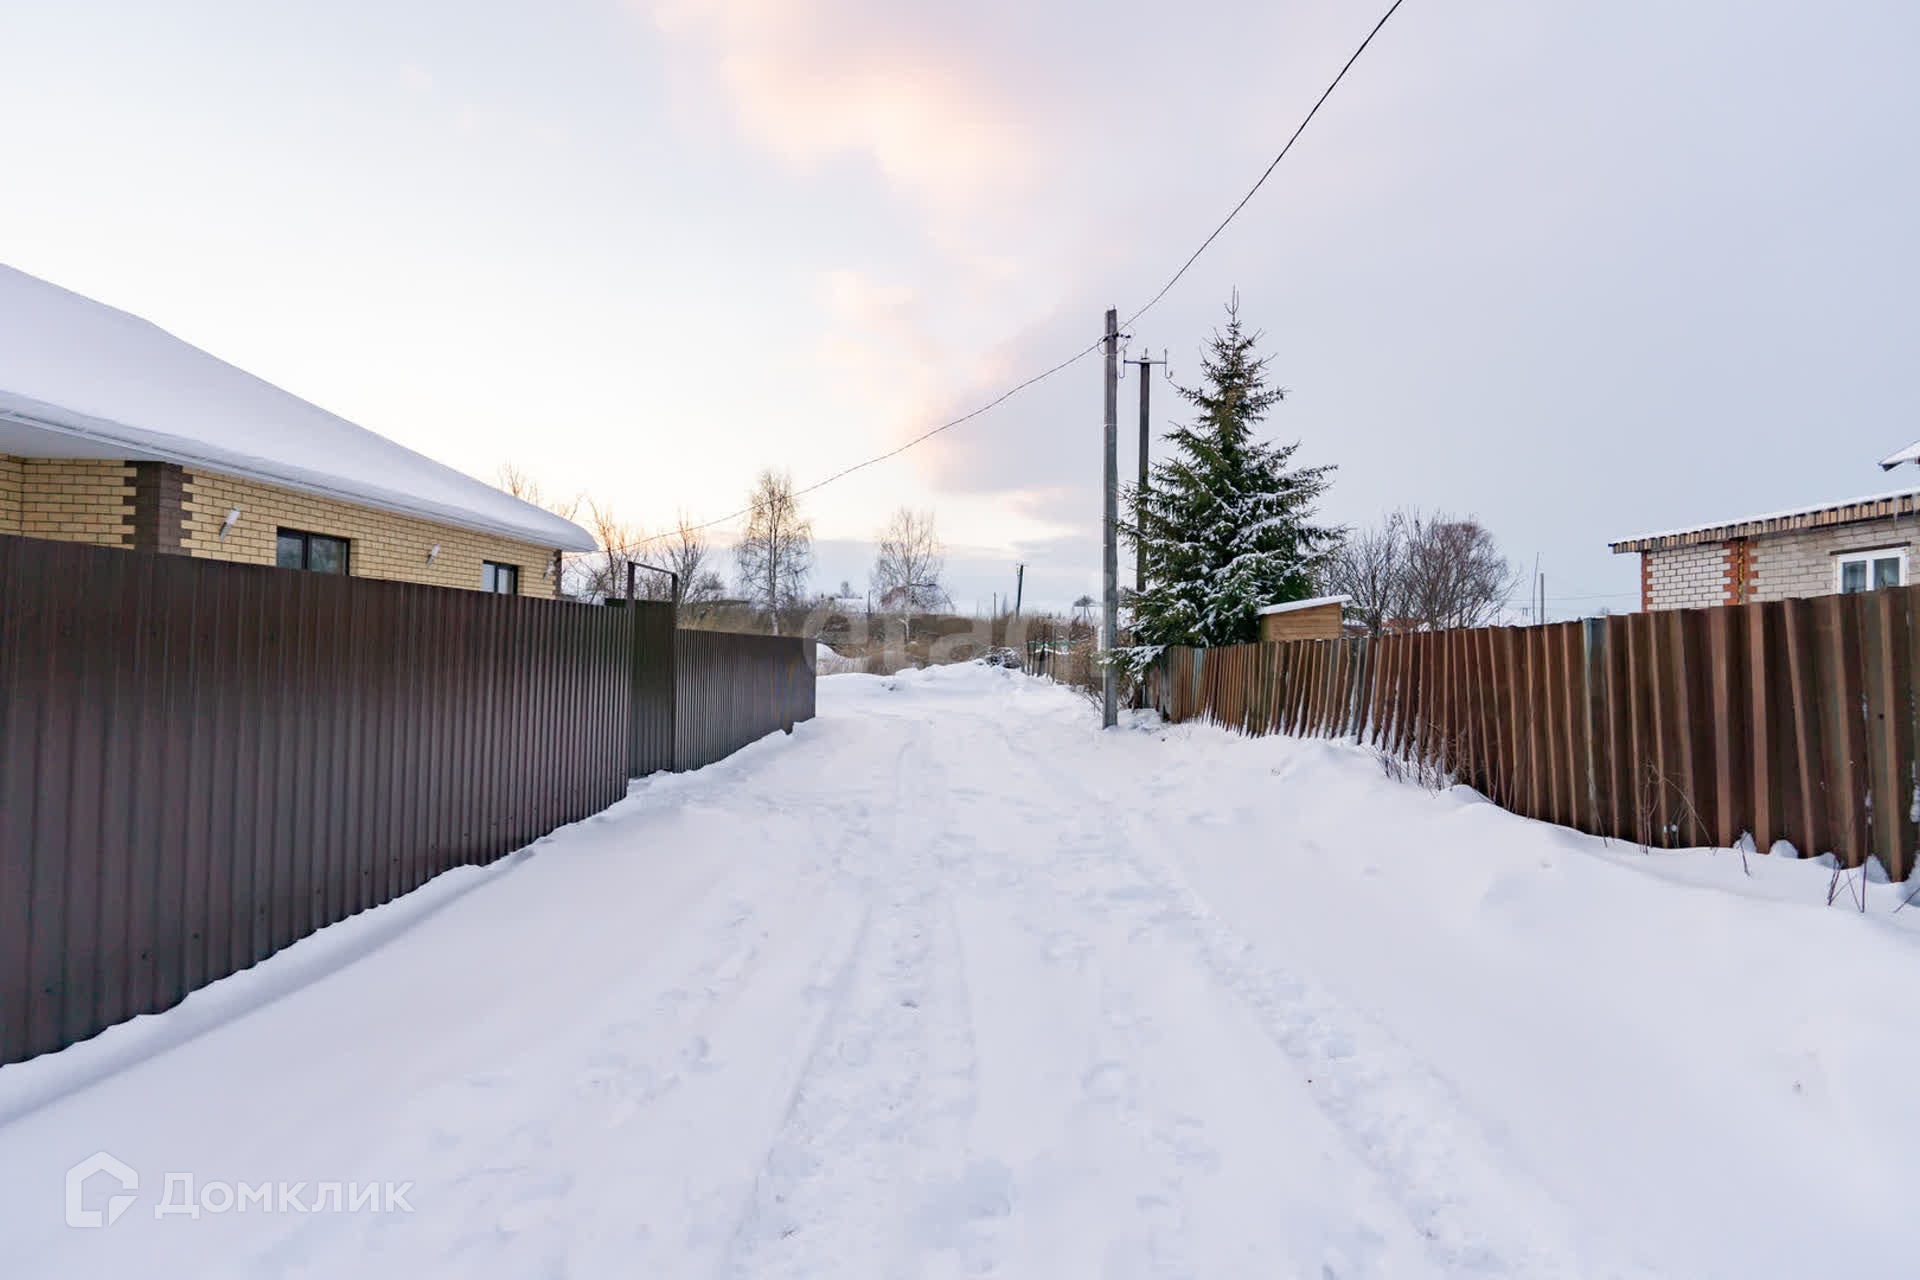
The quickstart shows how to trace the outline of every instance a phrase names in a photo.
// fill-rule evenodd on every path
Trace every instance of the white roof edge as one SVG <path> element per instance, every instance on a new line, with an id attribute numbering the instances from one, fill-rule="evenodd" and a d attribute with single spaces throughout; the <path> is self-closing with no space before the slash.
<path id="1" fill-rule="evenodd" d="M 1920 461 L 1920 442 L 1916 442 L 1906 448 L 1895 453 L 1882 460 L 1880 464 L 1883 470 L 1890 470 L 1904 463 Z"/>
<path id="2" fill-rule="evenodd" d="M 1353 601 L 1350 595 L 1332 595 L 1266 606 L 1257 611 L 1259 617 L 1330 605 L 1347 605 Z"/>
<path id="3" fill-rule="evenodd" d="M 0 421 L 16 429 L 0 435 L 43 441 L 49 450 L 81 448 L 86 456 L 172 462 L 549 548 L 586 552 L 597 545 L 582 526 L 339 416 L 184 341 L 145 319 L 0 263 Z"/>
<path id="4" fill-rule="evenodd" d="M 1920 496 L 1920 488 L 1909 488 L 1828 502 L 1811 504 L 1762 514 L 1743 516 L 1701 523 L 1675 529 L 1634 535 L 1610 540 L 1608 546 L 1616 548 L 1626 544 L 1680 536 L 1747 524 L 1754 524 L 1847 507 L 1911 497 Z"/>
<path id="5" fill-rule="evenodd" d="M 111 447 L 131 460 L 165 461 L 364 506 L 568 551 L 583 552 L 597 550 L 597 542 L 579 525 L 518 498 L 532 518 L 523 525 L 490 519 L 469 509 L 421 500 L 403 491 L 347 486 L 322 474 L 237 454 L 178 437 L 136 429 L 0 391 L 0 416 L 47 431 Z"/>

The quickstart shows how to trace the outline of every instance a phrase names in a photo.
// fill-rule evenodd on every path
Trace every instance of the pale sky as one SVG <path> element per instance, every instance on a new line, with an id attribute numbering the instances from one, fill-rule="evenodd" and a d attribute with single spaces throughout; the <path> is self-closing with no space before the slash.
<path id="1" fill-rule="evenodd" d="M 0 260 L 130 311 L 359 423 L 484 478 L 512 459 L 554 491 L 586 490 L 648 526 L 735 511 L 761 465 L 787 466 L 804 485 L 902 441 L 1089 343 L 1107 306 L 1137 309 L 1236 201 L 1384 7 L 1384 0 L 926 5 L 835 0 L 561 0 L 543 5 L 345 0 L 309 4 L 9 2 L 0 7 Z M 1308 461 L 1339 465 L 1325 514 L 1351 524 L 1412 503 L 1478 515 L 1516 560 L 1542 559 L 1554 617 L 1636 602 L 1637 565 L 1605 544 L 1632 533 L 1920 484 L 1874 462 L 1920 436 L 1920 257 L 1917 253 L 1920 6 L 1898 0 L 1628 0 L 1564 7 L 1517 0 L 1409 0 L 1253 204 L 1135 333 L 1184 377 L 1234 287 L 1292 394 L 1269 425 Z M 962 608 L 1007 589 L 1024 558 L 1030 601 L 1058 606 L 1098 584 L 1101 368 L 1092 358 L 970 424 L 807 499 L 822 544 L 816 587 L 865 580 L 871 534 L 901 501 L 936 510 Z M 1135 384 L 1122 384 L 1122 474 L 1134 471 Z M 1155 390 L 1160 428 L 1180 411 L 1164 381 Z"/>

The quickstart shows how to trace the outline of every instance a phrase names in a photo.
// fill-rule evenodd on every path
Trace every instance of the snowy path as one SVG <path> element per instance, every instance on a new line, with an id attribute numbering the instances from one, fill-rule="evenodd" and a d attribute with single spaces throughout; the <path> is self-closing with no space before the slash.
<path id="1" fill-rule="evenodd" d="M 0 1229 L 11 1276 L 1269 1277 L 1910 1275 L 1903 1202 L 1920 1166 L 1883 1091 L 1920 1065 L 1919 912 L 1889 918 L 1884 885 L 1869 917 L 1821 908 L 1826 874 L 1812 865 L 1699 853 L 1657 861 L 1503 814 L 1463 793 L 1438 796 L 1390 782 L 1357 750 L 1188 729 L 1097 733 L 1072 695 L 1001 672 L 969 667 L 891 681 L 839 676 L 822 684 L 822 718 L 697 775 L 649 780 L 616 809 L 560 833 L 401 928 L 370 912 L 158 1017 L 1 1075 Z M 155 1213 L 169 1172 L 234 1184 L 327 1183 L 409 1182 L 411 1211 Z M 64 1226 L 61 1172 L 100 1149 L 140 1172 L 133 1210 L 98 1231 Z M 140 1051 L 196 1016 L 210 1029 L 143 1060 Z"/>

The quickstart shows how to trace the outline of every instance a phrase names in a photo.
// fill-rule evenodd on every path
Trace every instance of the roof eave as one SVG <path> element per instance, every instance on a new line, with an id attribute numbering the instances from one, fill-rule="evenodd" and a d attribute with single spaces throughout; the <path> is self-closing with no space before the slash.
<path id="1" fill-rule="evenodd" d="M 329 483 L 325 477 L 220 452 L 202 450 L 184 438 L 133 429 L 25 397 L 9 396 L 0 414 L 32 427 L 113 448 L 129 460 L 163 461 L 224 474 L 361 506 L 565 551 L 584 552 L 598 550 L 598 544 L 583 528 L 564 518 L 526 503 L 530 511 L 541 515 L 544 529 L 492 520 L 467 510 L 418 500 L 398 491 L 353 492 Z"/>
<path id="2" fill-rule="evenodd" d="M 1614 554 L 1632 553 L 1712 544 L 1731 540 L 1805 532 L 1920 514 L 1920 491 L 1904 491 L 1756 518 L 1622 539 L 1608 544 Z"/>

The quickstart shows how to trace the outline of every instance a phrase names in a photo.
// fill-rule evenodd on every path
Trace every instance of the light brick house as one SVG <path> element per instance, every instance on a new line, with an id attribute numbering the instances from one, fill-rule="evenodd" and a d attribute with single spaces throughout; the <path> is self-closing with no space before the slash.
<path id="1" fill-rule="evenodd" d="M 1641 558 L 1641 609 L 1646 610 L 1707 607 L 1859 591 L 1914 582 L 1914 543 L 1920 532 L 1920 490 L 1907 490 L 1624 539 L 1610 544 L 1616 554 L 1637 553 Z M 1887 465 L 1908 459 L 1898 454 Z"/>
<path id="2" fill-rule="evenodd" d="M 421 455 L 247 374 L 137 318 L 0 265 L 0 533 L 548 598 L 557 593 L 559 553 L 594 549 L 592 537 L 571 522 Z"/>

